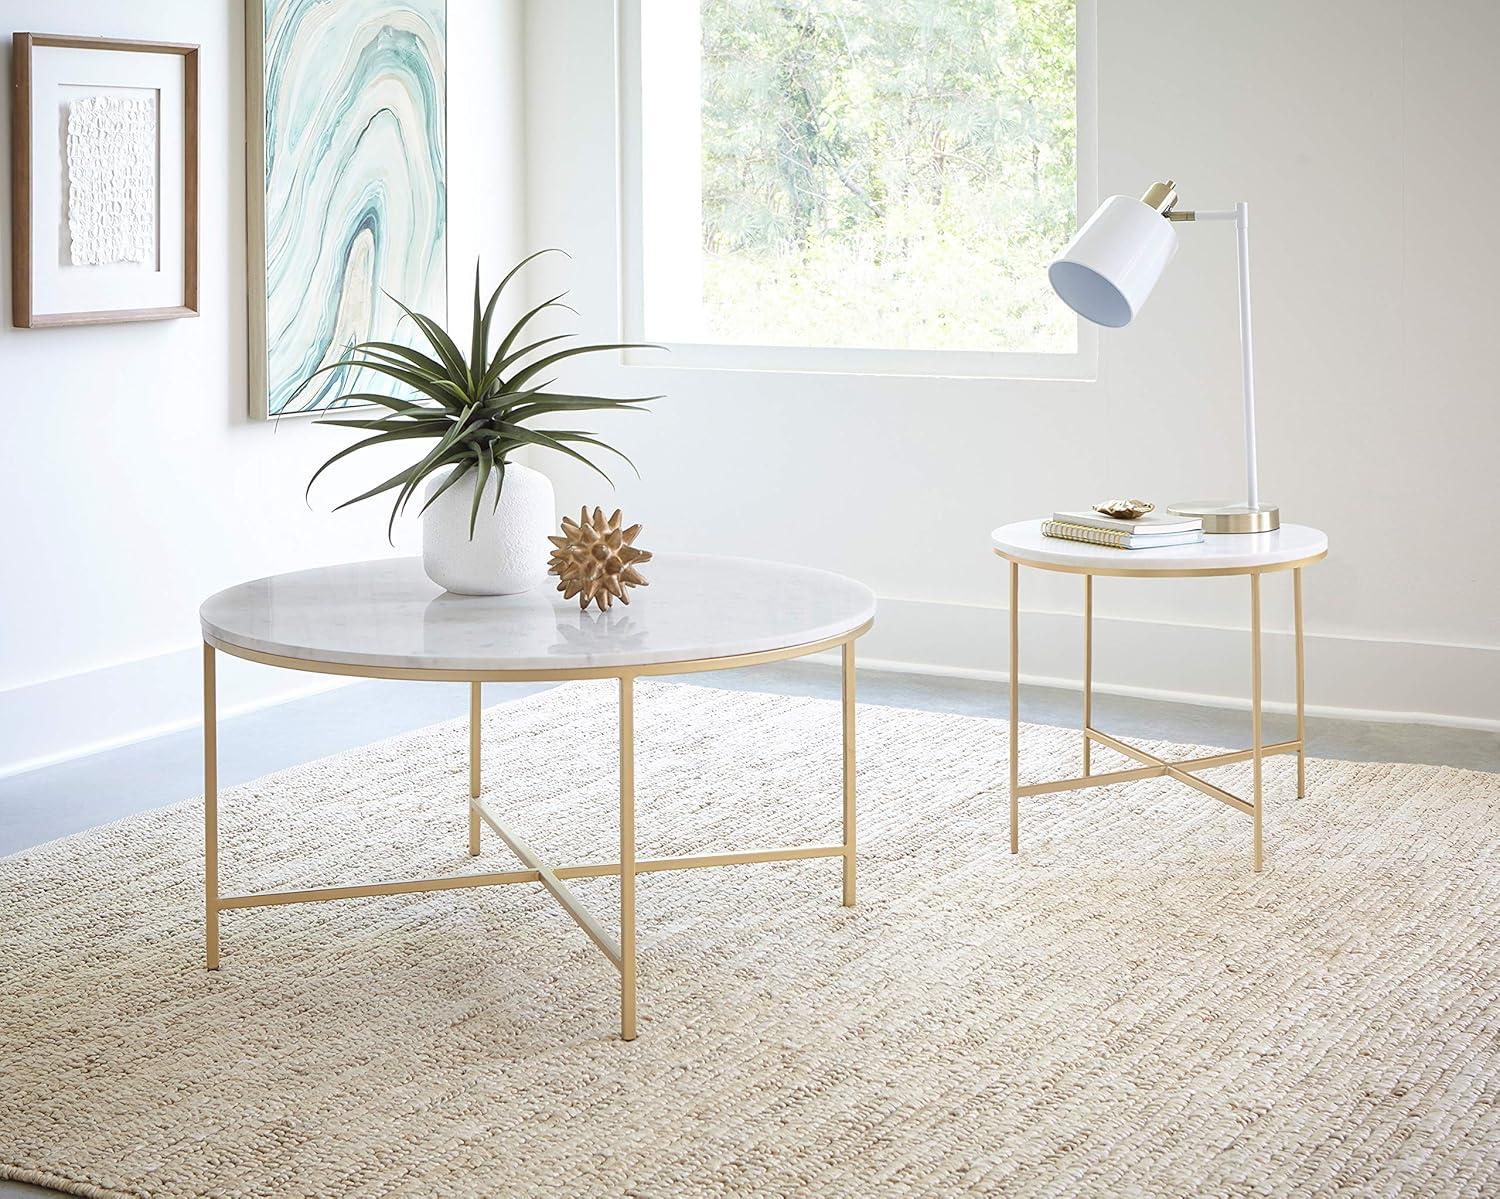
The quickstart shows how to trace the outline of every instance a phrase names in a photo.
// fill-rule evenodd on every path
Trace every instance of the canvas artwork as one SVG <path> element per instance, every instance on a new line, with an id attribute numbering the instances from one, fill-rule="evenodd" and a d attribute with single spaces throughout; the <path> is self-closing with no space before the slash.
<path id="1" fill-rule="evenodd" d="M 446 313 L 446 172 L 445 168 L 446 16 L 444 0 L 266 0 L 249 4 L 250 81 L 251 405 L 262 418 L 325 411 L 350 389 L 389 395 L 400 387 L 375 375 L 350 380 L 342 367 L 305 381 L 317 368 L 337 362 L 349 346 L 368 339 L 412 344 L 419 337 L 394 300 L 441 319 Z"/>

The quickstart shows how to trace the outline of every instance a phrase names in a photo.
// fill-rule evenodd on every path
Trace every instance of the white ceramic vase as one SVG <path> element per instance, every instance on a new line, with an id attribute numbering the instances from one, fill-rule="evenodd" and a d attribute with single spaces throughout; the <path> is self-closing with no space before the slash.
<path id="1" fill-rule="evenodd" d="M 478 472 L 471 470 L 427 508 L 421 517 L 424 572 L 433 582 L 451 592 L 474 595 L 502 595 L 528 591 L 545 581 L 551 546 L 547 539 L 556 524 L 554 487 L 542 473 L 515 463 L 507 463 L 499 506 L 494 505 L 499 472 L 491 473 L 480 501 L 472 539 L 469 526 Z M 428 498 L 449 478 L 447 472 L 434 476 L 426 486 Z"/>

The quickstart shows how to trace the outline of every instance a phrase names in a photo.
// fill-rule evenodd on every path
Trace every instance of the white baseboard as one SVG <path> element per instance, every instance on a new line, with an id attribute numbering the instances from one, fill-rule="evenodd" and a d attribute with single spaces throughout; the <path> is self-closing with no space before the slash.
<path id="1" fill-rule="evenodd" d="M 0 778 L 201 724 L 200 647 L 194 647 L 0 692 Z M 1307 634 L 1307 712 L 1311 715 L 1500 731 L 1500 648 Z M 1244 629 L 1095 616 L 1095 687 L 1098 692 L 1227 708 L 1248 709 L 1248 638 Z M 1004 608 L 883 598 L 873 631 L 860 644 L 859 663 L 869 668 L 1004 681 L 1008 678 L 1006 614 Z M 1075 612 L 1023 611 L 1021 679 L 1029 684 L 1078 689 L 1081 680 L 1081 619 Z M 227 717 L 345 685 L 348 680 L 258 666 L 221 653 L 218 674 L 219 713 Z M 1264 633 L 1265 707 L 1274 712 L 1294 711 L 1293 643 L 1289 631 Z"/>
<path id="2" fill-rule="evenodd" d="M 201 646 L 195 645 L 181 650 L 0 691 L 0 778 L 150 738 L 202 725 Z M 269 668 L 221 654 L 217 656 L 217 700 L 220 717 L 228 717 L 345 685 L 348 679 Z"/>
<path id="3" fill-rule="evenodd" d="M 1306 711 L 1310 715 L 1500 731 L 1500 646 L 1469 646 L 1306 633 Z M 1249 709 L 1249 642 L 1247 629 L 1095 615 L 1095 688 L 1097 692 L 1244 710 Z M 859 663 L 872 668 L 1003 681 L 1008 679 L 1008 618 L 1004 607 L 881 598 L 874 628 L 860 644 Z M 1069 612 L 1022 610 L 1020 679 L 1030 684 L 1080 689 L 1082 669 L 1081 615 Z M 1264 694 L 1267 711 L 1295 711 L 1294 638 L 1289 630 L 1263 631 Z"/>

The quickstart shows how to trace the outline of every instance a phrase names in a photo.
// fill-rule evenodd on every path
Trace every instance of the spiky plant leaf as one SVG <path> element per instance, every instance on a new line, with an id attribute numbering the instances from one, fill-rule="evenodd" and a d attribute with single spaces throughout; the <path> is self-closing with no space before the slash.
<path id="1" fill-rule="evenodd" d="M 553 437 L 543 431 L 523 429 L 518 426 L 507 426 L 507 430 L 512 438 L 520 442 L 545 447 L 564 454 L 584 464 L 613 486 L 613 481 L 607 473 L 583 454 L 570 448 L 559 439 Z"/>
<path id="2" fill-rule="evenodd" d="M 305 499 L 309 495 L 313 484 L 325 470 L 336 462 L 360 449 L 370 446 L 415 437 L 441 436 L 441 429 L 430 429 L 424 425 L 414 426 L 410 428 L 385 432 L 358 442 L 338 452 L 322 464 L 314 473 L 307 485 L 305 492 Z M 360 499 L 368 497 L 361 495 Z"/>
<path id="3" fill-rule="evenodd" d="M 521 423 L 540 415 L 564 411 L 583 411 L 600 410 L 634 412 L 648 411 L 638 405 L 647 401 L 662 398 L 658 396 L 619 400 L 604 398 L 582 397 L 561 397 L 542 394 L 536 397 L 536 401 L 506 408 L 505 419 L 513 423 Z"/>
<path id="4" fill-rule="evenodd" d="M 471 506 L 469 535 L 472 540 L 474 536 L 480 504 L 493 466 L 493 457 L 484 446 L 476 447 L 475 456 L 477 464 L 477 476 L 473 491 Z"/>
<path id="5" fill-rule="evenodd" d="M 481 287 L 480 262 L 476 260 L 471 328 L 471 353 L 468 366 L 468 373 L 471 383 L 478 379 L 478 364 L 484 348 L 484 319 L 481 307 Z"/>
<path id="6" fill-rule="evenodd" d="M 605 343 L 593 345 L 579 346 L 556 352 L 526 366 L 510 379 L 511 386 L 517 387 L 548 367 L 571 357 L 592 353 L 616 351 L 624 349 L 659 349 L 664 347 L 643 343 Z"/>
<path id="7" fill-rule="evenodd" d="M 527 355 L 549 344 L 577 336 L 573 333 L 564 333 L 540 339 L 514 351 L 501 360 L 498 365 L 498 371 L 501 372 L 518 362 Z"/>
<path id="8" fill-rule="evenodd" d="M 504 369 L 499 365 L 507 356 L 523 330 L 529 323 L 547 309 L 554 307 L 563 308 L 576 313 L 570 306 L 560 302 L 567 293 L 562 292 L 546 300 L 527 311 L 516 321 L 501 342 L 492 361 L 492 366 L 497 369 Z"/>
<path id="9" fill-rule="evenodd" d="M 414 311 L 398 299 L 382 289 L 382 293 L 400 308 L 405 318 L 411 320 L 423 334 L 449 372 L 449 378 L 463 377 L 463 362 L 455 342 L 438 323 L 431 318 Z"/>
<path id="10" fill-rule="evenodd" d="M 437 488 L 427 498 L 419 510 L 418 515 L 425 511 L 448 489 L 464 477 L 474 467 L 472 462 L 460 462 L 449 474 Z"/>

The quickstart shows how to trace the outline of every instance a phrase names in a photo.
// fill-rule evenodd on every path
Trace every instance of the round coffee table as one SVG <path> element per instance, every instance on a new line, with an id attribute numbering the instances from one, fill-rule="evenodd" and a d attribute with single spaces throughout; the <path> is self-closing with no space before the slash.
<path id="1" fill-rule="evenodd" d="M 240 908 L 515 883 L 538 883 L 554 896 L 620 972 L 622 1039 L 636 1037 L 636 875 L 647 872 L 814 858 L 842 858 L 842 903 L 855 903 L 855 640 L 872 627 L 875 594 L 854 580 L 811 568 L 729 557 L 658 553 L 649 566 L 649 586 L 631 591 L 629 604 L 585 613 L 546 584 L 533 592 L 496 598 L 448 594 L 425 577 L 418 559 L 392 559 L 321 568 L 256 580 L 219 592 L 203 603 L 206 967 L 219 968 L 219 913 Z M 469 854 L 478 855 L 483 821 L 527 867 L 522 870 L 221 897 L 218 890 L 215 651 L 274 666 L 334 675 L 469 683 L 470 691 Z M 812 654 L 842 646 L 843 842 L 638 861 L 635 846 L 633 682 L 635 678 L 736 668 Z M 480 689 L 484 682 L 601 679 L 619 680 L 619 862 L 552 867 L 541 860 L 525 841 L 499 822 L 480 799 Z M 566 886 L 569 879 L 617 875 L 620 879 L 620 934 L 616 941 Z"/>
<path id="2" fill-rule="evenodd" d="M 1200 543 L 1153 549 L 1125 550 L 1044 536 L 1040 519 L 1011 523 L 992 531 L 993 552 L 1010 562 L 1010 851 L 1019 852 L 1019 797 L 1167 776 L 1250 816 L 1252 823 L 1252 869 L 1262 870 L 1263 757 L 1292 752 L 1297 753 L 1297 797 L 1305 795 L 1304 651 L 1302 569 L 1327 556 L 1327 535 L 1311 527 L 1287 524 L 1270 533 L 1206 535 Z M 1163 578 L 1216 577 L 1243 574 L 1250 578 L 1252 743 L 1250 749 L 1191 759 L 1167 761 L 1092 727 L 1092 630 L 1094 577 Z M 1022 566 L 1084 576 L 1084 654 L 1082 696 L 1082 777 L 1021 785 L 1019 781 L 1018 661 L 1019 653 L 1018 573 Z M 1281 571 L 1292 571 L 1296 673 L 1296 740 L 1265 745 L 1262 737 L 1261 575 Z M 1197 776 L 1196 771 L 1247 760 L 1252 762 L 1252 798 L 1241 798 Z M 1092 774 L 1089 747 L 1096 742 L 1144 765 L 1137 768 Z"/>

